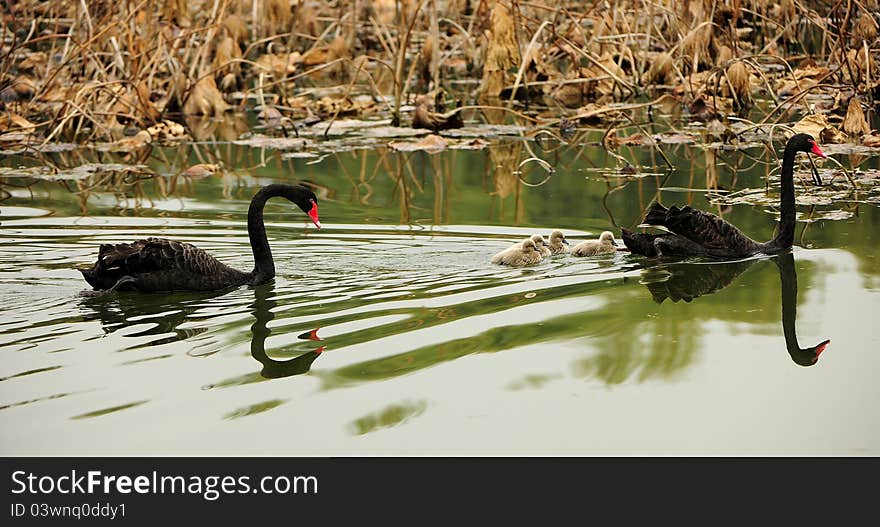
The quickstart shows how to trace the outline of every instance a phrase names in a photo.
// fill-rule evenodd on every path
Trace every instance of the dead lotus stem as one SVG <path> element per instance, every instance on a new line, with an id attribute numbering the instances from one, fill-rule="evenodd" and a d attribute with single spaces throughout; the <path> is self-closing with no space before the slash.
<path id="1" fill-rule="evenodd" d="M 589 118 L 611 112 L 621 112 L 648 107 L 655 105 L 664 100 L 672 96 L 669 94 L 663 94 L 655 100 L 643 103 L 607 107 L 576 114 L 570 118 L 571 120 Z M 558 123 L 562 119 L 556 119 L 549 121 L 552 123 Z"/>
<path id="2" fill-rule="evenodd" d="M 514 173 L 519 181 L 523 184 L 530 187 L 535 187 L 540 186 L 547 182 L 551 178 L 555 172 L 555 170 L 551 164 L 544 160 L 538 157 L 530 157 L 521 161 L 518 165 L 517 169 Z M 523 179 L 522 167 L 532 162 L 535 162 L 548 173 L 542 180 L 537 183 L 529 183 Z"/>
<path id="3" fill-rule="evenodd" d="M 527 120 L 531 122 L 536 123 L 540 122 L 539 120 L 507 107 L 488 105 L 463 105 L 455 110 L 460 111 L 467 109 L 476 109 L 481 110 L 485 109 L 494 110 L 502 110 L 513 114 L 519 117 Z"/>
<path id="4" fill-rule="evenodd" d="M 651 145 L 661 156 L 669 169 L 674 169 L 674 165 L 670 161 L 663 150 L 659 147 L 659 142 L 652 140 Z M 637 122 L 627 113 L 623 111 L 623 116 L 633 125 L 639 129 L 641 133 L 645 135 L 645 137 L 651 137 L 651 134 L 646 131 L 642 125 Z"/>
<path id="5" fill-rule="evenodd" d="M 60 131 L 67 123 L 69 121 L 78 115 L 75 111 L 74 113 L 69 113 L 64 116 L 61 121 L 45 139 L 41 144 L 41 146 L 47 145 Z M 65 104 L 68 105 L 85 117 L 94 123 L 96 127 L 107 129 L 103 125 L 88 112 L 71 101 L 66 101 Z"/>
<path id="6" fill-rule="evenodd" d="M 342 99 L 344 100 L 348 98 L 351 92 L 353 86 L 356 80 L 364 62 L 363 61 L 359 61 L 357 68 L 355 72 L 347 86 L 344 94 Z M 336 109 L 333 115 L 329 121 L 325 130 L 322 137 L 327 137 L 332 126 L 339 114 L 342 109 L 342 104 L 339 104 Z"/>
<path id="7" fill-rule="evenodd" d="M 400 121 L 400 107 L 406 84 L 410 76 L 409 74 L 405 80 L 401 79 L 405 65 L 406 51 L 410 42 L 412 30 L 419 13 L 427 0 L 421 0 L 413 12 L 408 24 L 401 16 L 401 25 L 398 31 L 398 39 L 399 43 L 396 56 L 396 63 L 394 79 L 394 109 L 392 113 L 392 125 L 399 125 Z M 414 71 L 415 65 L 415 61 L 410 71 L 410 74 Z"/>
<path id="8" fill-rule="evenodd" d="M 513 101 L 514 99 L 528 61 L 530 58 L 530 52 L 534 47 L 538 38 L 543 30 L 550 22 L 545 20 L 534 33 L 525 51 L 521 55 L 521 63 L 517 73 L 511 94 L 508 100 Z"/>
<path id="9" fill-rule="evenodd" d="M 583 49 L 575 43 L 564 37 L 559 36 L 559 38 L 569 45 L 596 66 L 601 69 L 614 80 L 622 86 L 626 87 L 631 93 L 635 93 L 636 91 L 632 84 L 622 79 L 609 70 L 594 57 L 593 57 L 591 53 Z"/>
<path id="10" fill-rule="evenodd" d="M 798 102 L 810 92 L 816 89 L 827 88 L 837 88 L 837 85 L 816 83 L 818 84 L 804 88 L 796 94 L 788 98 L 780 104 L 773 110 L 766 115 L 759 124 L 764 124 L 777 112 L 785 108 Z M 831 76 L 833 72 L 822 77 L 821 80 L 824 80 Z M 778 124 L 778 119 L 781 119 L 784 114 L 780 114 L 778 118 L 773 122 Z M 807 108 L 809 113 L 813 113 L 811 109 Z M 839 71 L 840 67 L 839 68 L 834 71 Z"/>
<path id="11" fill-rule="evenodd" d="M 253 42 L 247 45 L 245 49 L 242 53 L 242 56 L 248 56 L 251 51 L 264 43 L 279 39 L 287 38 L 295 34 L 291 32 L 287 32 L 285 33 L 281 33 L 260 39 Z"/>
<path id="12" fill-rule="evenodd" d="M 370 21 L 374 26 L 376 30 L 376 35 L 380 42 L 380 43 L 392 59 L 396 56 L 397 49 L 392 37 L 385 24 L 380 20 L 375 19 L 374 17 L 370 17 Z"/>
<path id="13" fill-rule="evenodd" d="M 271 82 L 264 85 L 264 88 L 268 88 L 287 82 L 291 82 L 303 77 L 306 77 L 348 59 L 342 58 L 338 58 L 329 62 L 298 74 L 291 76 L 286 76 L 280 79 Z"/>
<path id="14" fill-rule="evenodd" d="M 856 189 L 856 184 L 849 172 L 838 160 L 830 156 L 824 159 L 831 161 L 839 167 L 852 187 Z M 809 157 L 810 160 L 812 164 L 812 157 Z"/>

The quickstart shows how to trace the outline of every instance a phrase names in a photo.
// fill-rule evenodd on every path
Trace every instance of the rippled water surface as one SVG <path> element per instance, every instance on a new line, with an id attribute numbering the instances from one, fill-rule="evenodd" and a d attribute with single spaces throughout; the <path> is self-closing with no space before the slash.
<path id="1" fill-rule="evenodd" d="M 527 235 L 562 228 L 573 242 L 636 225 L 645 207 L 659 194 L 664 203 L 689 203 L 721 214 L 758 240 L 772 237 L 775 221 L 773 206 L 740 204 L 725 208 L 707 202 L 706 185 L 730 189 L 763 188 L 773 167 L 754 162 L 762 152 L 713 152 L 681 144 L 668 149 L 676 171 L 664 175 L 648 149 L 630 153 L 645 178 L 618 170 L 620 161 L 596 147 L 573 148 L 545 156 L 557 170 L 547 181 L 538 166 L 526 166 L 520 180 L 513 171 L 530 155 L 519 141 L 475 151 L 395 153 L 380 149 L 298 158 L 279 151 L 215 144 L 155 150 L 143 163 L 155 176 L 117 172 L 86 174 L 65 170 L 88 163 L 135 161 L 90 151 L 55 154 L 48 174 L 6 173 L 0 181 L 0 337 L 0 446 L 5 454 L 141 454 L 420 455 L 424 454 L 671 455 L 880 455 L 880 350 L 877 326 L 880 280 L 877 197 L 871 188 L 832 204 L 802 205 L 792 255 L 729 263 L 653 261 L 625 253 L 589 258 L 556 257 L 524 270 L 490 265 L 490 255 Z M 191 242 L 239 269 L 253 264 L 244 223 L 249 199 L 263 183 L 305 181 L 317 188 L 323 229 L 317 231 L 300 211 L 279 199 L 266 206 L 266 223 L 278 273 L 273 283 L 210 294 L 93 294 L 74 267 L 93 263 L 99 245 L 156 235 Z M 198 180 L 178 175 L 190 163 L 221 161 L 221 172 Z M 19 155 L 4 158 L 5 168 L 43 166 L 47 161 Z M 832 340 L 817 362 L 810 347 Z M 876 170 L 876 159 L 854 161 Z"/>

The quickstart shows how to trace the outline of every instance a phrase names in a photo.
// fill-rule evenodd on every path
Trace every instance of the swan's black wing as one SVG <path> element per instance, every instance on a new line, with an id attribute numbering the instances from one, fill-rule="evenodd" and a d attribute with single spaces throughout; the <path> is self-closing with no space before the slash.
<path id="1" fill-rule="evenodd" d="M 661 226 L 673 233 L 687 239 L 703 248 L 706 254 L 724 256 L 753 254 L 758 244 L 732 225 L 716 215 L 686 206 L 681 208 L 674 206 L 667 208 L 660 204 L 655 202 L 648 211 L 644 219 L 644 223 Z"/>
<path id="2" fill-rule="evenodd" d="M 225 265 L 203 250 L 191 244 L 160 238 L 148 238 L 128 244 L 120 244 L 113 246 L 103 245 L 99 251 L 99 258 L 106 268 L 118 267 L 126 270 L 128 274 L 137 274 L 158 271 L 184 272 L 205 275 L 212 275 L 222 273 L 230 269 Z"/>
<path id="3" fill-rule="evenodd" d="M 133 242 L 113 245 L 103 243 L 99 249 L 98 261 L 90 268 L 80 269 L 87 281 L 96 289 L 109 289 L 115 286 L 120 279 L 128 277 L 139 279 L 136 288 L 161 289 L 204 289 L 209 283 L 227 281 L 238 278 L 244 274 L 225 265 L 201 249 L 191 244 L 160 238 L 148 238 Z"/>

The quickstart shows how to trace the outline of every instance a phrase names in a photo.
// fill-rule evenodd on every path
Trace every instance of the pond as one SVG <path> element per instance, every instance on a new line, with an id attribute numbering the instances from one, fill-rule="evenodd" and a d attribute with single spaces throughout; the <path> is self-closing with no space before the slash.
<path id="1" fill-rule="evenodd" d="M 403 151 L 367 146 L 343 152 L 307 152 L 224 142 L 203 142 L 154 149 L 145 157 L 86 148 L 35 155 L 16 153 L 4 156 L 0 190 L 0 387 L 0 444 L 7 455 L 783 455 L 880 455 L 880 338 L 874 325 L 880 301 L 878 194 L 872 184 L 853 191 L 838 177 L 834 201 L 801 200 L 794 250 L 786 255 L 729 262 L 656 260 L 624 253 L 586 258 L 554 257 L 527 269 L 491 265 L 490 256 L 525 236 L 561 228 L 572 242 L 595 238 L 603 231 L 636 226 L 650 202 L 685 203 L 720 214 L 757 240 L 770 239 L 775 231 L 778 172 L 776 157 L 762 146 L 736 150 L 673 142 L 662 147 L 674 171 L 649 147 L 625 147 L 613 155 L 595 143 L 564 145 L 509 139 L 475 150 Z M 305 182 L 317 190 L 323 228 L 316 229 L 302 212 L 280 199 L 266 205 L 267 229 L 278 273 L 273 283 L 215 293 L 93 294 L 75 267 L 94 263 L 99 245 L 155 235 L 193 243 L 235 268 L 252 268 L 245 221 L 249 200 L 260 186 L 274 182 Z M 876 173 L 878 159 L 838 153 L 840 163 Z M 799 168 L 798 199 L 815 197 L 805 164 Z M 728 190 L 768 196 L 769 202 L 723 201 Z M 220 170 L 197 178 L 181 174 L 195 163 L 218 164 Z M 817 360 L 814 346 L 831 339 Z M 533 156 L 546 161 L 555 171 L 546 172 Z"/>

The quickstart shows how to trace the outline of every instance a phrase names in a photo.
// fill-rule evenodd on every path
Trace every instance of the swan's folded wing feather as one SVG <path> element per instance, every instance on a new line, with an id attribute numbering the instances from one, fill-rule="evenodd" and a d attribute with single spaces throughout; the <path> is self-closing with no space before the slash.
<path id="1" fill-rule="evenodd" d="M 207 253 L 191 244 L 160 238 L 149 238 L 126 244 L 108 245 L 102 245 L 99 251 L 99 258 L 102 266 L 106 269 L 119 268 L 125 274 L 133 275 L 158 271 L 170 271 L 190 273 L 201 275 L 213 275 L 227 271 L 227 267 Z"/>
<path id="2" fill-rule="evenodd" d="M 667 211 L 662 225 L 671 232 L 688 239 L 709 251 L 727 252 L 740 247 L 752 245 L 756 243 L 734 226 L 716 215 L 686 206 L 681 208 L 672 205 Z"/>

